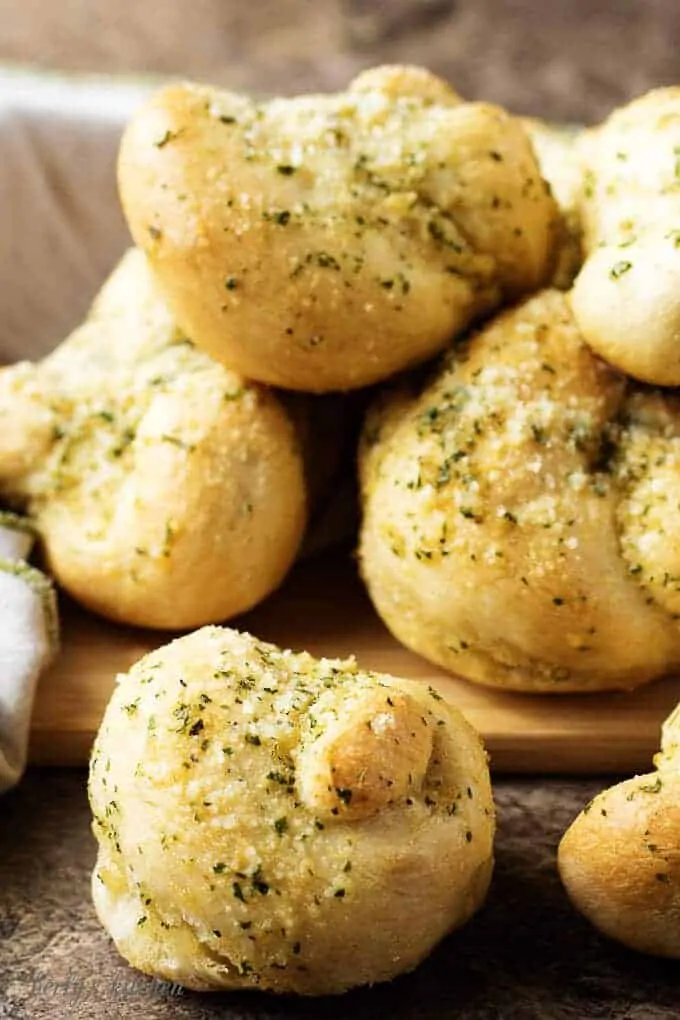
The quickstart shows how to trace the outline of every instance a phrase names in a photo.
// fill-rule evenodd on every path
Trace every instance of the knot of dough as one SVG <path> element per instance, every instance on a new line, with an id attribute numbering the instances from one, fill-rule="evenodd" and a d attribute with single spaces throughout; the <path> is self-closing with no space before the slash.
<path id="1" fill-rule="evenodd" d="M 163 89 L 135 116 L 122 141 L 119 176 L 123 207 L 136 243 L 146 252 L 163 293 L 181 327 L 215 357 L 250 378 L 292 389 L 314 391 L 343 390 L 369 385 L 435 354 L 480 314 L 543 283 L 551 269 L 558 213 L 521 122 L 491 104 L 461 102 L 444 81 L 417 68 L 387 67 L 364 72 L 345 92 L 259 102 L 208 87 L 184 84 Z"/>
<path id="2" fill-rule="evenodd" d="M 546 290 L 495 319 L 463 347 L 457 347 L 419 393 L 396 389 L 381 399 L 367 419 L 360 456 L 364 513 L 360 547 L 363 574 L 380 615 L 402 643 L 447 669 L 486 684 L 524 690 L 560 691 L 633 687 L 662 674 L 680 663 L 679 599 L 674 579 L 680 574 L 679 468 L 680 464 L 680 406 L 671 396 L 634 385 L 595 357 L 580 335 L 565 294 Z"/>
<path id="3" fill-rule="evenodd" d="M 19 779 L 25 763 L 31 708 L 38 675 L 50 662 L 58 649 L 58 624 L 56 596 L 52 585 L 42 573 L 26 564 L 34 539 L 33 525 L 23 519 L 0 511 L 0 616 L 2 623 L 0 630 L 0 793 Z"/>
<path id="4" fill-rule="evenodd" d="M 661 752 L 655 756 L 656 771 L 634 777 L 604 790 L 576 818 L 561 840 L 558 857 L 561 878 L 574 905 L 598 928 L 607 935 L 638 951 L 680 959 L 680 771 L 678 757 L 680 730 L 680 709 L 679 705 L 664 723 Z"/>
<path id="5" fill-rule="evenodd" d="M 419 791 L 426 773 L 432 750 L 432 722 L 410 695 L 384 688 L 364 691 L 348 699 L 339 700 L 336 692 L 329 692 L 321 697 L 310 714 L 297 756 L 297 785 L 303 802 L 313 811 L 327 819 L 359 820 L 376 814 L 391 804 L 403 801 L 409 793 Z"/>
<path id="6" fill-rule="evenodd" d="M 145 657 L 118 680 L 93 749 L 89 790 L 99 851 L 92 889 L 98 915 L 124 956 L 143 971 L 198 989 L 245 988 L 322 995 L 384 980 L 415 966 L 444 934 L 465 922 L 483 901 L 491 877 L 494 814 L 486 754 L 477 735 L 460 713 L 424 684 L 362 671 L 353 660 L 328 660 L 281 649 L 227 628 L 209 627 L 183 637 Z M 337 800 L 327 797 L 332 768 L 346 795 Z"/>
<path id="7" fill-rule="evenodd" d="M 575 283 L 572 299 L 574 312 L 584 336 L 595 351 L 616 367 L 642 381 L 667 386 L 680 385 L 680 191 L 678 184 L 680 149 L 680 87 L 655 90 L 614 113 L 603 125 L 582 136 L 583 182 L 581 208 L 587 259 Z"/>
<path id="8" fill-rule="evenodd" d="M 654 759 L 655 766 L 661 772 L 680 772 L 680 703 L 665 721 L 662 728 L 661 749 Z"/>
<path id="9" fill-rule="evenodd" d="M 150 627 L 183 628 L 230 617 L 249 608 L 278 585 L 297 554 L 306 518 L 306 496 L 301 449 L 293 422 L 277 397 L 212 361 L 181 333 L 157 292 L 142 252 L 132 249 L 103 288 L 85 323 L 41 364 L 12 366 L 0 373 L 0 494 L 14 505 L 30 510 L 42 537 L 51 573 L 73 596 L 96 611 L 117 620 Z"/>

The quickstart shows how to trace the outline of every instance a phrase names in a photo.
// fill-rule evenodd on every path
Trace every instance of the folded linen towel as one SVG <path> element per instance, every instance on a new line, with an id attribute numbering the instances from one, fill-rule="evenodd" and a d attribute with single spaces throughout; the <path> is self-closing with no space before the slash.
<path id="1" fill-rule="evenodd" d="M 26 562 L 34 541 L 34 534 L 26 521 L 11 514 L 0 513 L 0 793 L 18 782 L 25 766 L 31 713 L 38 676 L 55 655 L 58 645 L 58 622 L 55 590 L 47 577 Z"/>

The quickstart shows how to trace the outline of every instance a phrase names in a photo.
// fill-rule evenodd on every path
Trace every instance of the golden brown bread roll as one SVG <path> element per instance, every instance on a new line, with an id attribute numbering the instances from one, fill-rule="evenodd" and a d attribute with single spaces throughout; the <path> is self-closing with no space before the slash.
<path id="1" fill-rule="evenodd" d="M 249 377 L 288 388 L 318 392 L 362 387 L 432 356 L 480 314 L 543 283 L 551 272 L 558 211 L 542 178 L 522 123 L 491 104 L 463 103 L 443 81 L 419 68 L 383 67 L 364 73 L 343 93 L 260 102 L 202 85 L 174 85 L 161 90 L 138 114 L 126 131 L 120 152 L 119 177 L 123 207 L 136 242 L 146 252 L 163 293 L 181 326 L 214 356 Z"/>
<path id="2" fill-rule="evenodd" d="M 376 608 L 397 639 L 435 663 L 480 683 L 524 691 L 556 692 L 632 688 L 680 664 L 680 595 L 669 579 L 680 576 L 680 408 L 676 397 L 636 387 L 596 358 L 580 336 L 565 295 L 555 290 L 541 293 L 495 319 L 466 344 L 453 349 L 425 386 L 414 392 L 404 386 L 381 397 L 366 422 L 361 453 L 363 520 L 360 543 L 361 570 Z"/>
<path id="3" fill-rule="evenodd" d="M 614 112 L 603 125 L 583 135 L 580 145 L 584 176 L 581 206 L 587 260 L 575 284 L 572 300 L 574 312 L 585 338 L 595 351 L 619 369 L 645 382 L 673 387 L 680 384 L 680 196 L 678 185 L 680 169 L 680 86 L 655 90 Z"/>
<path id="4" fill-rule="evenodd" d="M 308 654 L 285 651 L 230 629 L 205 628 L 149 654 L 118 681 L 93 749 L 89 789 L 99 850 L 92 886 L 96 911 L 124 958 L 143 971 L 197 990 L 247 988 L 308 995 L 341 993 L 350 987 L 387 980 L 414 967 L 448 931 L 463 924 L 482 903 L 491 877 L 494 816 L 486 757 L 478 737 L 461 715 L 424 684 L 361 671 L 353 660 L 314 659 Z"/>
<path id="5" fill-rule="evenodd" d="M 605 934 L 640 952 L 680 959 L 680 705 L 666 721 L 663 728 L 661 751 L 655 758 L 656 771 L 615 785 L 597 796 L 574 821 L 560 843 L 558 859 L 560 875 L 574 906 Z"/>
<path id="6" fill-rule="evenodd" d="M 215 363 L 180 332 L 157 292 L 142 252 L 130 250 L 103 288 L 85 324 L 40 364 L 19 364 L 0 372 L 0 494 L 32 513 L 42 538 L 50 570 L 65 589 L 86 606 L 113 619 L 147 627 L 182 628 L 225 619 L 254 605 L 279 584 L 296 556 L 304 531 L 307 506 L 302 447 L 290 416 L 274 394 Z"/>

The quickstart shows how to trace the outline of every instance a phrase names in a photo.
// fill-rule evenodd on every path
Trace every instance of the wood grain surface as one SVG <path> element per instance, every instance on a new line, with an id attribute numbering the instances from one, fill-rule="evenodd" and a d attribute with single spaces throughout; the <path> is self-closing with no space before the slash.
<path id="1" fill-rule="evenodd" d="M 361 666 L 430 683 L 463 712 L 484 737 L 495 772 L 578 773 L 647 770 L 658 746 L 660 724 L 680 698 L 680 678 L 663 680 L 630 694 L 530 696 L 491 690 L 451 676 L 400 646 L 386 630 L 371 607 L 350 560 L 336 556 L 318 558 L 298 568 L 277 595 L 233 625 L 282 646 L 333 657 L 355 654 Z M 68 606 L 65 617 L 63 653 L 39 687 L 32 729 L 31 759 L 35 763 L 55 765 L 84 765 L 117 673 L 126 671 L 139 656 L 165 642 L 169 635 L 120 628 Z"/>

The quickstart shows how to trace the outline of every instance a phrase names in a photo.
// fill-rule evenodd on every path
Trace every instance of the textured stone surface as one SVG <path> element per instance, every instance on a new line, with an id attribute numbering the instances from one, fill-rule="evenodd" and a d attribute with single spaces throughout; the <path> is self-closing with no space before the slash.
<path id="1" fill-rule="evenodd" d="M 507 103 L 520 111 L 579 121 L 600 117 L 614 105 L 654 85 L 680 80 L 680 5 L 674 0 L 359 0 L 190 0 L 137 1 L 133 0 L 0 0 L 0 60 L 36 61 L 46 66 L 101 71 L 149 71 L 206 78 L 238 88 L 287 93 L 306 88 L 332 88 L 345 83 L 359 68 L 381 61 L 421 62 L 448 76 L 463 94 Z"/>
<path id="2" fill-rule="evenodd" d="M 576 812 L 601 786 L 600 781 L 500 780 L 495 787 L 500 819 L 496 875 L 487 907 L 467 928 L 447 939 L 418 971 L 393 983 L 330 1000 L 282 1000 L 258 994 L 211 996 L 186 993 L 132 972 L 120 959 L 96 921 L 89 899 L 89 874 L 94 858 L 83 772 L 31 772 L 19 789 L 0 802 L 0 1017 L 15 1020 L 215 1020 L 278 1020 L 307 1017 L 412 1020 L 454 1020 L 583 1020 L 590 1017 L 614 1020 L 670 1020 L 678 1017 L 678 964 L 637 957 L 602 939 L 571 910 L 557 878 L 554 863 L 557 840 Z"/>

